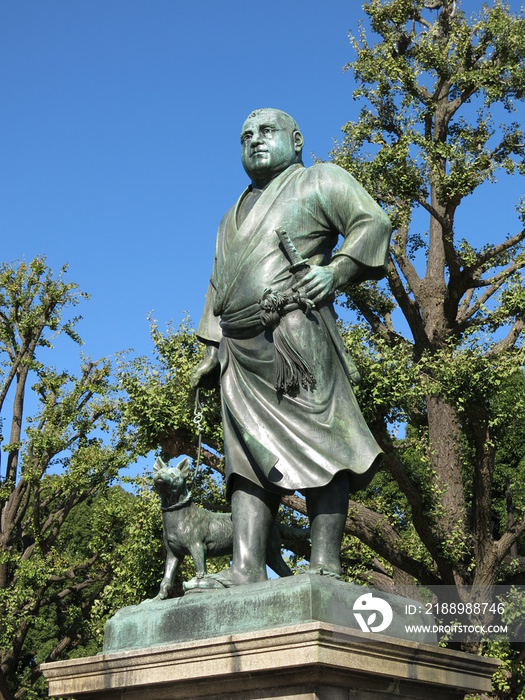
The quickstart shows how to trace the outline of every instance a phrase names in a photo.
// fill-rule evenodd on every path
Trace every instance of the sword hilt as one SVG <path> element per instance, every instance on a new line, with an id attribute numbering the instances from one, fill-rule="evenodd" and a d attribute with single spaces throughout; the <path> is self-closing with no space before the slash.
<path id="1" fill-rule="evenodd" d="M 308 261 L 301 257 L 295 245 L 284 228 L 280 227 L 276 229 L 276 233 L 284 249 L 286 256 L 291 263 L 290 267 L 291 273 L 295 272 L 301 268 L 308 266 Z"/>

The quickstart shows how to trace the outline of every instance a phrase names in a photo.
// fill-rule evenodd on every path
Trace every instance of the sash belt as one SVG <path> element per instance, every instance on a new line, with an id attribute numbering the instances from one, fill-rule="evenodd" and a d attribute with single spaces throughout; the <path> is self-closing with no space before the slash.
<path id="1" fill-rule="evenodd" d="M 275 388 L 279 394 L 290 394 L 296 392 L 300 385 L 306 388 L 314 384 L 314 376 L 308 363 L 290 343 L 280 327 L 280 319 L 286 314 L 299 309 L 308 314 L 314 306 L 311 301 L 297 293 L 284 293 L 266 289 L 259 303 L 254 304 L 234 314 L 227 314 L 222 316 L 220 324 L 224 336 L 236 339 L 247 339 L 255 336 L 267 329 L 272 330 L 275 359 Z"/>

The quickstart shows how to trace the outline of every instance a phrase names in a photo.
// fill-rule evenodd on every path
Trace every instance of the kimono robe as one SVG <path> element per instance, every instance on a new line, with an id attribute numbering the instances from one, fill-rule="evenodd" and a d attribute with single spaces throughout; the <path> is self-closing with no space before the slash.
<path id="1" fill-rule="evenodd" d="M 221 372 L 221 394 L 228 494 L 231 489 L 231 476 L 238 473 L 267 490 L 284 493 L 327 485 L 340 470 L 348 470 L 352 489 L 363 488 L 372 477 L 382 454 L 363 418 L 352 389 L 349 363 L 337 334 L 336 319 L 331 302 L 324 302 L 325 310 L 295 308 L 279 317 L 278 331 L 292 354 L 296 353 L 313 374 L 308 384 L 286 394 L 275 389 L 275 329 L 265 328 L 261 322 L 260 303 L 266 291 L 289 294 L 294 282 L 288 257 L 275 231 L 281 226 L 287 232 L 301 257 L 316 265 L 328 264 L 341 234 L 344 240 L 335 254 L 349 257 L 361 267 L 361 279 L 378 279 L 385 275 L 391 227 L 388 218 L 362 187 L 344 169 L 332 164 L 318 164 L 306 169 L 297 163 L 289 167 L 270 182 L 242 223 L 238 222 L 238 209 L 249 188 L 223 218 L 218 231 L 214 267 L 204 310 L 197 333 L 200 340 L 218 343 Z"/>

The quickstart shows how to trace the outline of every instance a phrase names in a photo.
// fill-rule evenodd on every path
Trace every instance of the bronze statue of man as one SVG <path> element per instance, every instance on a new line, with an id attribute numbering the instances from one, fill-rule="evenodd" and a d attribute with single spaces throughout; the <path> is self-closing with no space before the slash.
<path id="1" fill-rule="evenodd" d="M 188 582 L 187 587 L 227 587 L 266 579 L 266 544 L 282 495 L 298 490 L 305 495 L 311 527 L 311 572 L 340 576 L 340 550 L 350 491 L 365 486 L 373 476 L 382 454 L 364 421 L 351 386 L 357 372 L 337 331 L 333 300 L 337 288 L 385 276 L 391 227 L 387 216 L 350 174 L 334 164 L 316 164 L 306 169 L 302 162 L 303 137 L 295 121 L 281 110 L 263 109 L 252 112 L 243 125 L 241 136 L 241 161 L 252 183 L 223 218 L 218 231 L 214 265 L 205 307 L 196 335 L 207 345 L 204 359 L 197 365 L 192 380 L 195 387 L 204 385 L 220 371 L 227 493 L 231 501 L 234 536 L 232 566 L 224 572 Z M 341 235 L 343 239 L 339 248 L 333 253 Z"/>

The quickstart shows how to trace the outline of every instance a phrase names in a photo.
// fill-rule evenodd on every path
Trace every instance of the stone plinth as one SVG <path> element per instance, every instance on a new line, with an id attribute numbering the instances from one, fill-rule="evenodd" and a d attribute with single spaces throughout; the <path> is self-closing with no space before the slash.
<path id="1" fill-rule="evenodd" d="M 361 586 L 345 583 L 329 577 L 305 573 L 301 575 L 221 590 L 191 593 L 176 599 L 160 601 L 147 601 L 139 605 L 122 608 L 106 625 L 104 640 L 104 652 L 121 651 L 262 630 L 312 621 L 325 622 L 350 629 L 361 630 L 353 610 L 356 600 L 371 590 Z M 425 631 L 405 633 L 405 624 L 409 621 L 413 628 L 432 625 L 434 619 L 420 611 L 408 619 L 404 612 L 406 604 L 415 602 L 403 597 L 381 592 L 381 599 L 387 602 L 392 610 L 392 620 L 385 634 L 418 642 L 436 643 L 436 635 Z"/>
<path id="2" fill-rule="evenodd" d="M 324 622 L 311 621 L 306 623 L 168 645 L 161 647 L 104 654 L 94 657 L 45 664 L 42 669 L 49 682 L 51 696 L 73 697 L 82 700 L 178 700 L 193 698 L 213 700 L 361 700 L 406 699 L 459 700 L 467 692 L 490 691 L 490 678 L 498 666 L 498 662 L 425 644 L 378 635 L 373 635 Z"/>

